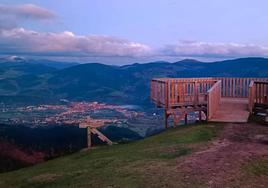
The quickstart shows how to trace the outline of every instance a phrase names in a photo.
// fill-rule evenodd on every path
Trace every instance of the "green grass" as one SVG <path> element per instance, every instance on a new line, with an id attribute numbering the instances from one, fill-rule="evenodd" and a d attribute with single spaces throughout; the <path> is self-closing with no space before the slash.
<path id="1" fill-rule="evenodd" d="M 35 166 L 4 174 L 0 174 L 0 186 L 5 188 L 14 187 L 29 188 L 36 187 L 40 188 L 45 187 L 77 187 L 81 188 L 86 187 L 148 187 L 184 187 L 184 183 L 180 179 L 180 175 L 175 165 L 177 159 L 196 151 L 193 146 L 197 146 L 205 144 L 216 136 L 218 131 L 221 126 L 217 125 L 205 125 L 184 126 L 179 128 L 172 128 L 158 135 L 154 136 L 138 141 L 126 144 L 121 144 L 110 146 L 104 146 L 93 149 L 89 151 L 83 151 L 71 155 L 46 162 Z M 201 186 L 194 180 L 187 182 L 193 187 Z"/>
<path id="2" fill-rule="evenodd" d="M 252 175 L 255 176 L 268 176 L 268 159 L 260 159 L 255 161 L 254 161 L 247 165 L 246 164 L 245 170 L 248 174 L 252 176 Z"/>

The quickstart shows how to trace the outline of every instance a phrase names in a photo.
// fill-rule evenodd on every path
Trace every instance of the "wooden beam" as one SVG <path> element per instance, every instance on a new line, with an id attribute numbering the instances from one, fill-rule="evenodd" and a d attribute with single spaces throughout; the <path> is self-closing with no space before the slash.
<path id="1" fill-rule="evenodd" d="M 91 128 L 91 131 L 92 133 L 97 135 L 99 139 L 103 141 L 103 142 L 107 142 L 109 144 L 107 145 L 112 145 L 113 144 L 111 140 L 109 139 L 103 134 L 95 128 Z"/>
<path id="2" fill-rule="evenodd" d="M 202 111 L 200 109 L 199 114 L 199 122 L 203 121 L 202 120 Z"/>
<path id="3" fill-rule="evenodd" d="M 87 147 L 89 150 L 92 146 L 91 133 L 91 128 L 89 127 L 87 127 Z"/>
<path id="4" fill-rule="evenodd" d="M 185 117 L 185 125 L 189 124 L 188 123 L 188 114 L 186 112 Z"/>
<path id="5" fill-rule="evenodd" d="M 165 127 L 167 130 L 168 126 L 168 116 L 169 116 L 167 112 L 167 109 L 165 109 L 164 115 Z"/>

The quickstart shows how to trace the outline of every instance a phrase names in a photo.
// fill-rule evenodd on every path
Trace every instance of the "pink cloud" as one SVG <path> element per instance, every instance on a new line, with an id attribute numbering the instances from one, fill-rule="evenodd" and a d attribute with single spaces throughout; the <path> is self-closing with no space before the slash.
<path id="1" fill-rule="evenodd" d="M 3 17 L 15 17 L 19 19 L 25 18 L 30 19 L 45 19 L 43 20 L 51 19 L 55 18 L 55 14 L 52 12 L 46 9 L 32 4 L 14 5 L 15 6 L 7 5 L 1 5 L 0 3 L 0 16 Z"/>
<path id="2" fill-rule="evenodd" d="M 77 57 L 92 57 L 96 58 L 101 57 L 124 57 L 153 59 L 156 60 L 163 59 L 192 57 L 203 58 L 223 58 L 240 57 L 257 56 L 268 57 L 268 47 L 259 45 L 230 43 L 214 43 L 191 41 L 182 41 L 176 44 L 167 45 L 160 49 L 154 49 L 149 46 L 148 45 L 115 37 L 102 35 L 76 35 L 73 33 L 68 31 L 59 33 L 43 32 L 37 32 L 20 28 L 14 28 L 12 29 L 4 29 L 0 30 L 0 42 L 1 40 L 0 51 L 3 54 L 20 54 L 31 55 Z"/>
<path id="3" fill-rule="evenodd" d="M 163 48 L 161 49 L 161 53 L 166 55 L 173 56 L 183 56 L 204 57 L 231 57 L 252 56 L 268 56 L 268 47 L 264 46 L 257 45 L 251 44 L 226 43 L 211 43 L 207 42 L 189 41 L 182 41 L 174 45 L 167 45 Z"/>
<path id="4" fill-rule="evenodd" d="M 98 35 L 94 35 L 82 36 L 76 35 L 71 32 L 53 33 L 42 33 L 24 29 L 22 28 L 17 28 L 13 29 L 5 30 L 0 30 L 0 40 L 2 44 L 0 47 L 0 51 L 3 53 L 10 53 L 17 54 L 15 53 L 36 54 L 43 54 L 74 56 L 125 56 L 136 57 L 147 56 L 151 51 L 150 47 L 141 43 L 133 42 L 127 40 L 109 36 Z"/>

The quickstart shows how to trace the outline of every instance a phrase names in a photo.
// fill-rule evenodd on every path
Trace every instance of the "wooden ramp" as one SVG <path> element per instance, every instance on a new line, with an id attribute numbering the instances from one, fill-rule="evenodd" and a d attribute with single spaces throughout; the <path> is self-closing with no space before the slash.
<path id="1" fill-rule="evenodd" d="M 250 114 L 249 110 L 248 109 L 248 99 L 246 98 L 221 98 L 220 104 L 217 110 L 209 121 L 212 122 L 223 122 L 242 123 L 246 123 Z"/>

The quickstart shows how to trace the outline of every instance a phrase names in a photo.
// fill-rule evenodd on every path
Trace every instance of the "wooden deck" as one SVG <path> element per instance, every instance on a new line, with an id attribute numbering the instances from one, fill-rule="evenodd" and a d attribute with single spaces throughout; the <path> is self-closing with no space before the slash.
<path id="1" fill-rule="evenodd" d="M 262 106 L 267 109 L 268 107 L 268 78 L 242 78 L 217 77 L 213 78 L 156 78 L 151 81 L 151 100 L 159 107 L 165 109 L 164 118 L 165 116 L 165 126 L 168 127 L 168 118 L 173 117 L 174 126 L 184 118 L 187 123 L 187 114 L 193 112 L 199 111 L 199 115 L 203 111 L 206 115 L 207 121 L 220 122 L 230 122 L 243 123 L 247 122 L 250 113 L 253 113 L 256 106 Z"/>
<path id="2" fill-rule="evenodd" d="M 220 104 L 218 108 L 214 114 L 209 121 L 212 122 L 223 122 L 242 123 L 246 123 L 250 114 L 249 110 L 248 109 L 248 99 L 246 98 L 221 98 Z"/>

